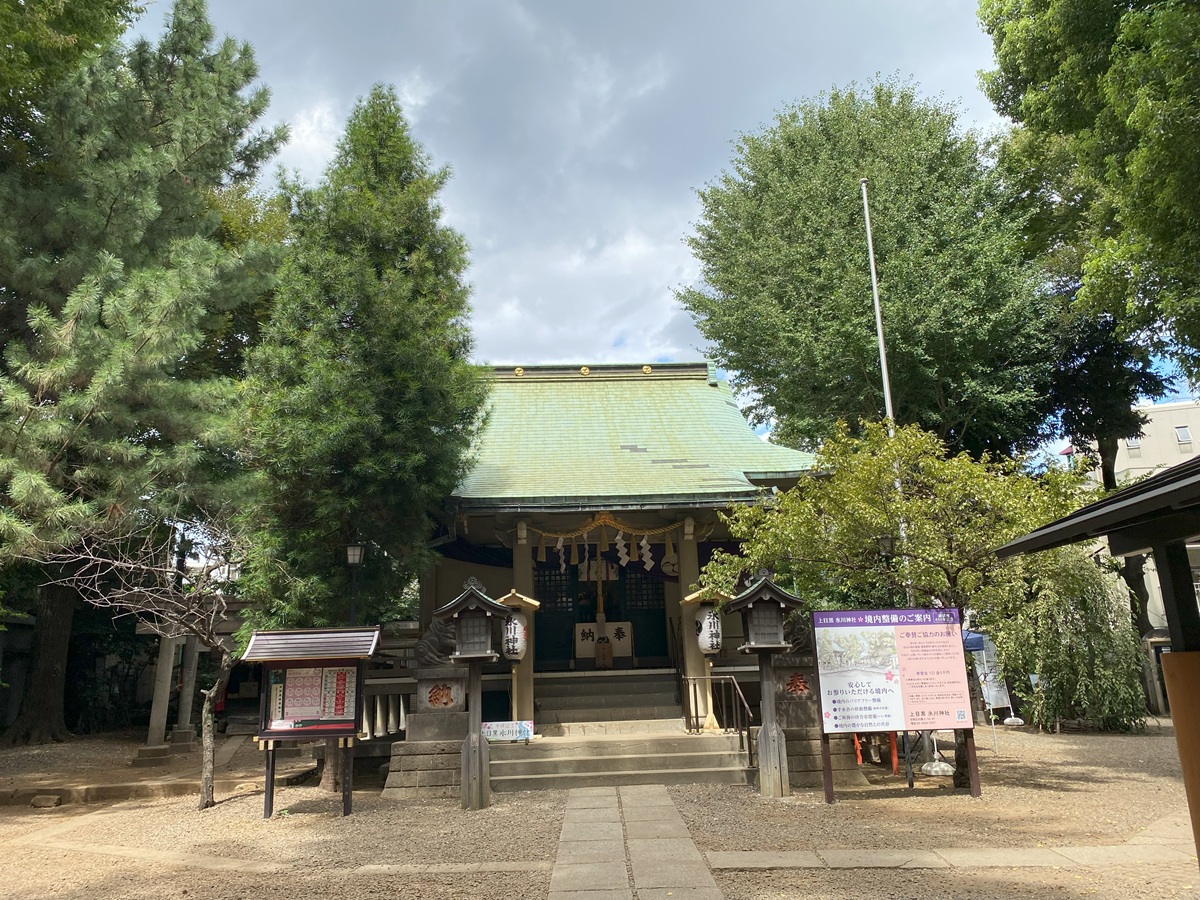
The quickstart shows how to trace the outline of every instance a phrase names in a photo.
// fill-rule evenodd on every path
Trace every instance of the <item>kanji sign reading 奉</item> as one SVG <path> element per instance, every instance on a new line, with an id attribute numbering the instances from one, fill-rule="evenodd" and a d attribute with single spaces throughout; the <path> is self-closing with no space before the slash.
<path id="1" fill-rule="evenodd" d="M 884 611 L 842 611 L 813 613 L 815 643 L 820 684 L 823 729 L 825 733 L 915 730 L 949 730 L 973 727 L 959 618 L 957 609 L 905 609 Z"/>

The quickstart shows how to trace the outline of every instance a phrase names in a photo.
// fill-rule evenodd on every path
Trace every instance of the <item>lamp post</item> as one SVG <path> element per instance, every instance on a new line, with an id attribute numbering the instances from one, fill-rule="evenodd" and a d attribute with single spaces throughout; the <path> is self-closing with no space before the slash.
<path id="1" fill-rule="evenodd" d="M 349 624 L 353 626 L 357 625 L 357 614 L 356 610 L 357 600 L 357 572 L 362 563 L 365 549 L 361 543 L 346 544 L 346 562 L 351 571 L 352 579 L 350 605 Z"/>

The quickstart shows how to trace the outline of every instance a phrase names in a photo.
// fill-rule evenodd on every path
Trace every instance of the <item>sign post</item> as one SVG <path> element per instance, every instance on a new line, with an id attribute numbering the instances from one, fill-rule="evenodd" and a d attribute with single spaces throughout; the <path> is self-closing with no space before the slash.
<path id="1" fill-rule="evenodd" d="M 263 687 L 260 694 L 260 720 L 257 740 L 266 752 L 264 819 L 273 815 L 276 746 L 279 741 L 301 741 L 337 737 L 338 751 L 344 754 L 343 785 L 343 816 L 351 813 L 354 738 L 363 730 L 363 662 L 376 652 L 380 638 L 379 626 L 361 628 L 305 629 L 282 631 L 255 631 L 241 661 L 261 663 L 264 667 Z"/>
<path id="2" fill-rule="evenodd" d="M 979 796 L 979 776 L 974 751 L 973 724 L 958 609 L 898 609 L 813 612 L 814 640 L 820 684 L 823 742 L 831 733 L 904 731 L 906 760 L 908 730 L 964 730 L 970 762 L 972 796 Z M 827 755 L 823 753 L 827 802 L 833 802 L 832 775 Z"/>

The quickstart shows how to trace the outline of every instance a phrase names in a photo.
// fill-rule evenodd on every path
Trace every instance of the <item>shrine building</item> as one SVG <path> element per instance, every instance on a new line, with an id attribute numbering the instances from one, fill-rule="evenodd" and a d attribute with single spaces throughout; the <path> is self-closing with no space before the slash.
<path id="1" fill-rule="evenodd" d="M 421 624 L 426 626 L 435 610 L 453 600 L 474 577 L 494 599 L 513 591 L 539 602 L 531 618 L 528 653 L 509 679 L 496 679 L 495 688 L 509 688 L 508 704 L 514 719 L 533 719 L 539 730 L 574 717 L 590 721 L 679 716 L 679 708 L 652 704 L 638 708 L 629 678 L 616 690 L 625 698 L 597 697 L 591 710 L 574 708 L 560 696 L 543 698 L 545 686 L 571 678 L 596 681 L 597 674 L 702 678 L 712 672 L 696 641 L 695 605 L 684 602 L 716 548 L 734 549 L 719 513 L 735 505 L 753 503 L 766 490 L 791 488 L 812 465 L 812 455 L 762 441 L 743 417 L 728 386 L 706 362 L 638 365 L 496 367 L 485 426 L 472 469 L 450 500 L 436 549 L 441 560 L 421 584 Z M 722 649 L 712 665 L 734 667 L 747 661 L 735 651 L 742 641 L 740 617 L 726 616 Z"/>

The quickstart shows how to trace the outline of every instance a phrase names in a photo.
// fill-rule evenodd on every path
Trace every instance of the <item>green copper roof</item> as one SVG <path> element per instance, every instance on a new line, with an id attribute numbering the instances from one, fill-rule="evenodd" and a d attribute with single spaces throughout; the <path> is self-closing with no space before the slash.
<path id="1" fill-rule="evenodd" d="M 472 471 L 456 491 L 461 507 L 497 511 L 712 506 L 753 499 L 762 486 L 790 486 L 812 463 L 812 455 L 763 442 L 749 427 L 725 382 L 717 380 L 711 366 L 701 363 L 627 366 L 497 368 L 490 400 L 490 415 Z"/>

